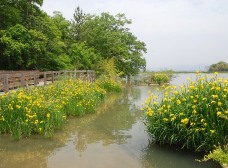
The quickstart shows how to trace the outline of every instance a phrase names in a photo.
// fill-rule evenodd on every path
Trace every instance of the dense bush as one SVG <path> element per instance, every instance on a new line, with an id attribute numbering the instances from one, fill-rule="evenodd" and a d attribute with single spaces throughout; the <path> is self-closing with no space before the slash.
<path id="1" fill-rule="evenodd" d="M 188 84 L 179 87 L 173 86 L 164 87 L 164 96 L 160 103 L 156 102 L 156 95 L 151 94 L 146 101 L 144 109 L 146 113 L 146 125 L 149 131 L 159 143 L 179 144 L 186 148 L 195 150 L 196 151 L 208 151 L 213 149 L 215 145 L 223 144 L 226 140 L 226 136 L 228 135 L 228 123 L 225 119 L 228 114 L 228 79 L 218 78 L 216 73 L 213 77 L 202 77 L 202 75 L 198 73 L 195 82 L 189 79 Z"/>
<path id="2" fill-rule="evenodd" d="M 149 72 L 150 79 L 149 79 L 151 84 L 152 83 L 153 83 L 161 85 L 161 84 L 165 83 L 169 83 L 174 76 L 174 71 L 170 70 L 165 70 L 163 71 L 153 72 Z"/>
<path id="3" fill-rule="evenodd" d="M 156 73 L 152 75 L 151 74 L 151 79 L 152 83 L 156 83 L 160 85 L 162 83 L 168 83 L 170 80 L 169 76 L 167 74 L 161 73 Z"/>

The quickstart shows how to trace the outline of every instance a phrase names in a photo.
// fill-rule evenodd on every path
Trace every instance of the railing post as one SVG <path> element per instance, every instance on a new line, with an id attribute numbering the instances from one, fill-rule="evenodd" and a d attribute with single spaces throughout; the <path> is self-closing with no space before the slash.
<path id="1" fill-rule="evenodd" d="M 52 74 L 51 80 L 52 78 L 52 83 L 54 83 L 54 73 L 56 72 L 52 71 L 52 72 L 51 76 Z"/>
<path id="2" fill-rule="evenodd" d="M 24 87 L 26 86 L 25 81 L 25 75 L 22 71 L 21 74 L 21 86 Z"/>
<path id="3" fill-rule="evenodd" d="M 44 72 L 44 85 L 46 85 L 47 81 L 46 76 L 46 72 Z"/>
<path id="4" fill-rule="evenodd" d="M 34 80 L 34 86 L 38 85 L 37 84 L 37 76 L 36 72 L 33 72 Z"/>
<path id="5" fill-rule="evenodd" d="M 86 73 L 85 76 L 86 81 L 88 81 L 88 70 L 86 70 L 85 73 Z"/>
<path id="6" fill-rule="evenodd" d="M 8 92 L 9 90 L 9 76 L 10 75 L 6 74 L 4 76 L 4 92 Z"/>
<path id="7" fill-rule="evenodd" d="M 76 80 L 76 73 L 77 73 L 75 69 L 74 71 L 74 77 Z"/>
<path id="8" fill-rule="evenodd" d="M 64 70 L 64 80 L 66 80 L 66 70 Z"/>
<path id="9" fill-rule="evenodd" d="M 92 81 L 95 82 L 96 78 L 96 74 L 94 70 L 93 72 L 93 76 Z"/>

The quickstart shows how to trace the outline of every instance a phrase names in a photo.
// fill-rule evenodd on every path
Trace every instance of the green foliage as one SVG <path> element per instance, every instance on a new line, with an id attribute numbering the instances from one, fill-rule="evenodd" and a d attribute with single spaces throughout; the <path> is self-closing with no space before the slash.
<path id="1" fill-rule="evenodd" d="M 111 92 L 120 92 L 122 90 L 122 86 L 120 82 L 118 82 L 115 80 L 109 77 L 105 76 L 101 76 L 96 82 L 98 85 L 99 86 L 104 89 Z"/>
<path id="2" fill-rule="evenodd" d="M 0 21 L 1 21 L 0 25 L 0 29 L 5 29 L 10 28 L 10 27 L 15 25 L 15 23 L 20 23 L 22 22 L 22 18 L 20 13 L 20 9 L 18 9 L 17 4 L 9 0 L 1 0 L 0 3 Z"/>
<path id="3" fill-rule="evenodd" d="M 26 29 L 23 25 L 18 24 L 5 31 L 1 31 L 0 38 L 0 46 L 2 49 L 2 60 L 0 64 L 3 69 L 24 69 L 37 68 L 38 70 L 39 66 L 38 65 L 42 64 L 41 60 L 44 52 L 46 51 L 47 38 L 44 34 L 38 31 L 34 30 L 30 30 Z M 27 40 L 30 39 L 29 41 Z"/>
<path id="4" fill-rule="evenodd" d="M 54 16 L 50 17 L 39 8 L 43 4 L 43 0 L 24 1 L 24 0 L 13 1 L 7 0 L 2 0 L 0 3 L 0 18 L 1 22 L 0 27 L 0 69 L 21 70 L 29 69 L 50 70 L 75 69 L 92 69 L 99 70 L 98 64 L 104 60 L 114 58 L 116 69 L 121 72 L 126 76 L 137 74 L 139 70 L 145 68 L 146 63 L 144 58 L 142 56 L 143 52 L 146 52 L 145 44 L 137 39 L 125 26 L 126 25 L 132 23 L 122 14 L 120 14 L 113 16 L 107 13 L 103 13 L 99 16 L 86 14 L 78 7 L 77 7 L 73 16 L 74 18 L 71 22 L 65 19 L 60 12 L 54 12 Z"/>
<path id="5" fill-rule="evenodd" d="M 112 58 L 110 59 L 103 60 L 99 63 L 98 74 L 98 79 L 97 81 L 101 87 L 106 89 L 110 91 L 116 91 L 118 92 L 122 90 L 122 86 L 120 76 L 123 73 L 117 71 L 115 63 L 114 58 Z"/>
<path id="6" fill-rule="evenodd" d="M 228 64 L 225 62 L 221 61 L 216 64 L 214 64 L 210 65 L 209 70 L 210 71 L 215 72 L 228 71 Z"/>
<path id="7" fill-rule="evenodd" d="M 121 76 L 123 72 L 119 72 L 117 69 L 114 58 L 110 58 L 110 59 L 101 60 L 98 64 L 98 67 L 97 72 L 98 70 L 98 75 L 104 75 L 109 77 L 110 78 L 118 80 L 120 76 Z"/>
<path id="8" fill-rule="evenodd" d="M 103 13 L 99 16 L 91 15 L 85 15 L 78 9 L 74 15 L 76 20 L 73 23 L 73 27 L 75 31 L 76 40 L 78 39 L 84 42 L 90 48 L 94 48 L 97 54 L 103 59 L 107 59 L 114 58 L 117 70 L 123 72 L 125 76 L 137 74 L 139 70 L 145 68 L 146 63 L 144 58 L 142 57 L 142 53 L 146 52 L 145 43 L 140 41 L 131 33 L 130 33 L 128 28 L 125 28 L 125 25 L 131 23 L 131 21 L 126 19 L 125 14 L 120 14 L 113 16 L 107 13 Z"/>
<path id="9" fill-rule="evenodd" d="M 16 69 L 14 70 L 23 69 L 21 70 L 28 69 L 51 70 L 69 69 L 71 66 L 72 68 L 70 56 L 66 54 L 66 50 L 67 46 L 61 39 L 62 33 L 50 18 L 46 16 L 39 21 L 40 25 L 39 30 L 35 28 L 29 29 L 24 26 L 20 24 L 14 25 L 16 26 L 11 27 L 7 30 L 1 30 L 0 35 L 0 46 L 1 50 L 0 54 L 1 60 L 2 60 L 0 64 L 2 69 Z"/>
<path id="10" fill-rule="evenodd" d="M 146 72 L 142 73 L 142 77 L 141 82 L 148 84 L 158 84 L 160 85 L 164 83 L 169 83 L 174 76 L 174 72 L 171 70 L 163 70 L 165 71 L 153 72 Z"/>
<path id="11" fill-rule="evenodd" d="M 178 144 L 188 149 L 192 149 L 198 151 L 208 151 L 213 149 L 215 145 L 224 144 L 226 140 L 226 136 L 228 135 L 228 124 L 224 117 L 228 116 L 228 79 L 217 78 L 217 73 L 214 77 L 208 78 L 207 76 L 203 77 L 198 73 L 196 82 L 189 80 L 189 84 L 180 87 L 172 86 L 164 87 L 164 97 L 160 103 L 156 102 L 156 96 L 152 95 L 149 96 L 145 104 L 145 111 L 147 115 L 146 120 L 146 124 L 149 132 L 154 135 L 155 139 L 161 143 Z"/>
<path id="12" fill-rule="evenodd" d="M 226 165 L 227 167 L 228 163 L 228 148 L 226 144 L 224 147 L 223 145 L 223 149 L 221 146 L 219 146 L 207 155 L 206 155 L 202 161 L 207 161 L 211 159 L 212 159 L 220 163 L 220 164 L 225 166 Z"/>
<path id="13" fill-rule="evenodd" d="M 61 31 L 61 38 L 64 42 L 68 42 L 70 39 L 71 33 L 70 26 L 71 26 L 70 22 L 63 17 L 62 13 L 61 13 L 57 11 L 56 10 L 53 14 L 55 15 L 51 18 L 54 23 L 58 29 L 59 30 Z"/>
<path id="14" fill-rule="evenodd" d="M 94 49 L 89 47 L 84 44 L 86 43 L 74 43 L 71 45 L 70 54 L 70 55 L 73 67 L 75 68 L 73 69 L 96 69 L 96 65 L 97 65 L 100 59 L 99 55 L 97 55 Z"/>
<path id="15" fill-rule="evenodd" d="M 82 27 L 86 20 L 89 15 L 85 14 L 79 6 L 75 9 L 75 13 L 73 15 L 72 25 L 71 27 L 73 39 L 72 40 L 76 42 L 83 42 L 84 40 L 82 36 L 83 30 L 84 32 L 83 27 Z"/>
<path id="16" fill-rule="evenodd" d="M 159 73 L 155 73 L 151 75 L 151 79 L 152 83 L 156 83 L 160 85 L 160 84 L 164 83 L 168 83 L 170 80 L 168 76 L 169 75 Z"/>
<path id="17" fill-rule="evenodd" d="M 23 65 L 24 61 L 23 60 L 23 55 L 27 53 L 28 49 L 28 44 L 26 40 L 28 37 L 28 33 L 27 29 L 23 26 L 18 24 L 6 31 L 1 31 L 0 40 L 0 46 L 2 49 L 2 56 L 1 67 L 9 67 L 9 69 L 12 69 L 13 67 L 17 68 Z"/>

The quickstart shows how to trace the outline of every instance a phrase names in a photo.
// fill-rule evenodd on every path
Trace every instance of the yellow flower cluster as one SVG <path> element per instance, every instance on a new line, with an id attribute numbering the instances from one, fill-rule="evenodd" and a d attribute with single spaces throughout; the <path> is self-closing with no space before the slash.
<path id="1" fill-rule="evenodd" d="M 153 98 L 157 96 L 151 93 L 143 105 L 143 108 L 146 112 L 146 118 L 148 127 L 152 134 L 156 133 L 154 137 L 166 137 L 165 135 L 161 136 L 159 134 L 159 132 L 165 134 L 170 135 L 170 132 L 164 132 L 171 130 L 178 130 L 172 137 L 168 143 L 173 142 L 174 138 L 175 137 L 184 143 L 193 143 L 187 145 L 196 147 L 194 148 L 198 150 L 215 145 L 210 143 L 214 143 L 219 139 L 226 139 L 223 137 L 216 137 L 219 136 L 228 135 L 228 122 L 223 120 L 228 118 L 228 103 L 227 105 L 228 97 L 228 79 L 218 78 L 217 73 L 213 76 L 208 77 L 206 74 L 203 78 L 200 72 L 197 72 L 196 81 L 194 81 L 189 78 L 188 83 L 184 85 L 176 86 L 163 86 L 164 90 L 163 100 L 159 101 Z M 202 141 L 206 139 L 208 134 L 214 135 L 209 138 L 213 139 L 209 142 L 205 143 Z M 188 138 L 194 137 L 194 142 L 188 140 Z M 180 135 L 179 131 L 186 134 L 187 135 Z M 161 139 L 162 143 L 165 140 Z"/>
<path id="2" fill-rule="evenodd" d="M 181 119 L 181 123 L 187 125 L 189 121 L 189 119 L 187 118 L 183 118 L 185 119 Z"/>
<path id="3" fill-rule="evenodd" d="M 95 111 L 96 105 L 103 99 L 106 94 L 106 90 L 100 87 L 100 83 L 95 83 L 83 82 L 79 80 L 71 80 L 57 82 L 53 84 L 48 85 L 44 87 L 38 87 L 27 89 L 20 90 L 16 92 L 14 91 L 0 96 L 0 132 L 9 132 L 9 130 L 17 130 L 12 127 L 21 127 L 21 134 L 29 135 L 32 133 L 37 133 L 47 135 L 53 134 L 53 129 L 60 127 L 65 120 L 67 115 L 82 115 L 86 113 L 90 113 Z M 115 85 L 114 81 L 110 81 L 111 85 Z M 108 84 L 109 80 L 105 80 L 106 84 Z M 16 125 L 14 121 L 20 121 Z"/>

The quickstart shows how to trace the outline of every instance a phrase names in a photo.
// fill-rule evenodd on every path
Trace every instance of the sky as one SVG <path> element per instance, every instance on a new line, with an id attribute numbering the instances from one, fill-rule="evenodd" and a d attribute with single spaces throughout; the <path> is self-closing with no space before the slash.
<path id="1" fill-rule="evenodd" d="M 52 15 L 54 11 L 60 11 L 67 20 L 71 20 L 73 17 L 73 13 L 78 5 L 84 13 L 94 14 L 99 15 L 103 12 L 107 12 L 113 15 L 120 13 L 124 13 L 128 19 L 132 19 L 132 23 L 130 26 L 130 30 L 138 39 L 146 44 L 147 52 L 144 56 L 147 62 L 147 70 L 163 70 L 167 69 L 180 70 L 204 70 L 212 64 L 222 61 L 228 62 L 228 0 L 44 0 L 43 6 L 41 8 L 50 15 Z"/>

